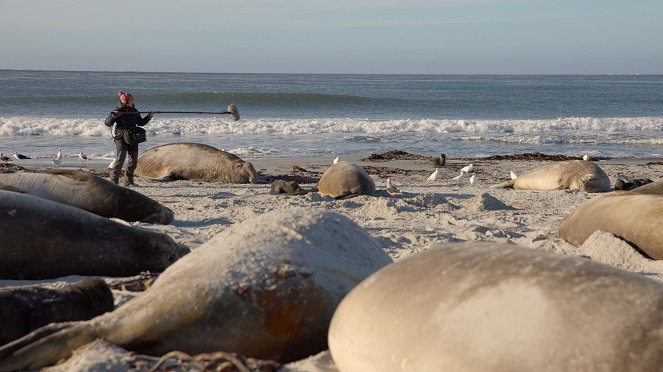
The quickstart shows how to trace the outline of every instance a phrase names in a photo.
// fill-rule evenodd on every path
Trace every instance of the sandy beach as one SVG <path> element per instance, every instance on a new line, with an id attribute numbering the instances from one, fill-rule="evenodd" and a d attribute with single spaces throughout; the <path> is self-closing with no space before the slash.
<path id="1" fill-rule="evenodd" d="M 658 280 L 663 280 L 663 263 L 645 258 L 631 247 L 615 238 L 607 238 L 600 244 L 609 244 L 611 248 L 598 250 L 591 243 L 576 247 L 559 238 L 556 233 L 561 220 L 584 202 L 598 195 L 566 190 L 539 192 L 488 188 L 508 179 L 511 171 L 519 175 L 551 161 L 535 160 L 468 158 L 448 158 L 435 181 L 426 180 L 435 169 L 428 159 L 371 160 L 366 155 L 340 158 L 362 166 L 374 179 L 377 189 L 375 196 L 361 196 L 345 200 L 338 200 L 315 193 L 300 195 L 275 194 L 270 192 L 271 182 L 276 179 L 295 180 L 305 189 L 312 187 L 333 160 L 324 158 L 245 159 L 253 163 L 260 176 L 258 184 L 226 184 L 191 181 L 160 182 L 137 178 L 138 191 L 171 208 L 175 214 L 175 220 L 170 225 L 156 225 L 137 222 L 130 225 L 167 234 L 176 241 L 194 249 L 231 225 L 270 211 L 294 207 L 323 208 L 341 213 L 365 229 L 395 261 L 424 251 L 430 243 L 455 243 L 471 241 L 489 241 L 511 243 L 531 249 L 585 257 Z M 659 179 L 663 166 L 657 159 L 641 161 L 601 160 L 596 162 L 610 177 L 611 184 L 622 177 Z M 81 354 L 55 370 L 79 367 L 84 363 L 111 366 L 126 363 L 128 352 L 106 345 L 95 344 L 96 351 Z M 335 370 L 328 354 L 324 354 L 290 365 L 289 370 L 307 370 L 327 371 Z M 473 164 L 477 182 L 472 186 L 466 178 L 459 181 L 453 179 L 467 164 Z M 116 287 L 113 292 L 117 306 L 129 300 L 138 293 Z M 386 192 L 386 180 L 388 176 L 401 193 L 391 195 Z M 24 285 L 35 282 L 2 280 L 0 286 Z M 103 173 L 105 169 L 101 161 L 87 166 L 97 173 Z M 48 282 L 74 281 L 79 277 L 69 277 Z"/>

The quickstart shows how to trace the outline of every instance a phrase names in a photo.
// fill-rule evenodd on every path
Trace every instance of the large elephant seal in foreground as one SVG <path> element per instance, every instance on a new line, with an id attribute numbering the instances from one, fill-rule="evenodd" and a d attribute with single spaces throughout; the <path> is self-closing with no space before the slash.
<path id="1" fill-rule="evenodd" d="M 293 208 L 268 213 L 232 226 L 197 248 L 163 272 L 150 288 L 114 311 L 88 321 L 55 327 L 55 332 L 49 335 L 54 327 L 38 330 L 0 349 L 0 370 L 9 369 L 36 368 L 53 363 L 68 356 L 75 348 L 100 338 L 137 352 L 158 355 L 174 350 L 193 354 L 223 350 L 263 359 L 273 359 L 283 362 L 297 360 L 326 349 L 327 328 L 334 310 L 343 297 L 362 279 L 392 261 L 387 254 L 367 232 L 346 217 L 323 209 Z"/>
<path id="2" fill-rule="evenodd" d="M 138 165 L 135 174 L 141 177 L 165 180 L 175 180 L 179 179 L 229 183 L 257 183 L 257 173 L 252 164 L 244 161 L 235 155 L 215 148 L 208 145 L 193 143 L 177 143 L 158 146 L 141 154 L 138 161 Z"/>
<path id="3" fill-rule="evenodd" d="M 337 199 L 341 199 L 361 195 L 367 195 L 372 196 L 375 192 L 375 184 L 371 177 L 360 166 L 342 161 L 330 166 L 323 174 L 320 180 L 312 191 L 316 191 L 324 195 L 329 195 Z"/>
<path id="4" fill-rule="evenodd" d="M 558 230 L 558 236 L 574 245 L 579 246 L 597 230 L 608 232 L 629 242 L 650 257 L 657 260 L 663 260 L 663 195 L 634 193 L 633 191 L 622 191 L 599 196 L 584 203 L 563 219 Z"/>
<path id="5" fill-rule="evenodd" d="M 512 188 L 518 190 L 529 190 L 542 191 L 568 189 L 581 191 L 590 193 L 601 192 L 606 192 L 611 190 L 610 180 L 606 173 L 594 162 L 581 160 L 573 160 L 575 161 L 558 162 L 540 167 L 526 173 L 514 179 L 495 185 L 490 188 Z"/>
<path id="6" fill-rule="evenodd" d="M 110 288 L 103 279 L 86 279 L 81 281 L 63 286 L 40 285 L 0 288 L 0 346 L 21 337 L 33 330 L 53 322 L 87 320 L 114 309 L 114 300 Z"/>
<path id="7" fill-rule="evenodd" d="M 338 368 L 343 372 L 406 371 L 656 371 L 663 365 L 663 283 L 583 258 L 548 253 L 506 244 L 476 243 L 454 245 L 433 244 L 429 250 L 387 266 L 365 280 L 346 296 L 335 312 L 329 330 L 330 352 Z"/>
<path id="8" fill-rule="evenodd" d="M 134 275 L 144 271 L 160 272 L 189 251 L 187 247 L 178 244 L 167 235 L 125 225 L 80 209 L 34 196 L 7 191 L 0 191 L 0 236 L 2 240 L 0 247 L 0 279 L 36 279 L 53 278 L 70 275 L 94 275 L 115 276 Z"/>
<path id="9" fill-rule="evenodd" d="M 149 223 L 168 224 L 172 222 L 174 217 L 173 211 L 154 200 L 138 192 L 118 185 L 110 181 L 88 173 L 77 171 L 53 171 L 48 173 L 10 173 L 0 174 L 0 189 L 28 194 L 73 206 L 104 217 L 121 219 L 129 222 L 138 221 Z"/>

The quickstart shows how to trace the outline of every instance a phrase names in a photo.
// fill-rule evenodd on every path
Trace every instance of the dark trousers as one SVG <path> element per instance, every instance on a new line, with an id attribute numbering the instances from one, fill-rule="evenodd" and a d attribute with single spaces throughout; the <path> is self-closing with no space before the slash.
<path id="1" fill-rule="evenodd" d="M 126 175 L 128 181 L 133 182 L 134 172 L 137 166 L 138 160 L 138 143 L 131 144 L 127 144 L 122 138 L 114 139 L 116 146 L 116 156 L 115 165 L 111 173 L 112 182 L 118 183 L 124 162 L 128 153 L 129 158 Z"/>

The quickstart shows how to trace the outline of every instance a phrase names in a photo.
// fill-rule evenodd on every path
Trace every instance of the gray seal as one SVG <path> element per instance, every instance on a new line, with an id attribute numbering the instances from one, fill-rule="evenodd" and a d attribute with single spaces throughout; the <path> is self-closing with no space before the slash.
<path id="1" fill-rule="evenodd" d="M 324 195 L 329 195 L 337 199 L 341 199 L 348 198 L 360 195 L 374 195 L 376 187 L 372 178 L 366 173 L 362 167 L 345 161 L 341 161 L 332 165 L 325 171 L 317 184 L 311 191 L 316 191 Z"/>
<path id="2" fill-rule="evenodd" d="M 294 361 L 325 350 L 328 325 L 335 308 L 344 296 L 358 283 L 373 272 L 392 262 L 388 255 L 368 233 L 345 216 L 324 209 L 292 208 L 267 213 L 231 226 L 181 259 L 162 273 L 150 288 L 114 311 L 88 321 L 42 328 L 0 349 L 0 370 L 9 369 L 38 368 L 67 357 L 78 347 L 99 338 L 140 353 L 159 355 L 175 350 L 193 354 L 222 350 L 262 359 L 272 359 L 282 362 Z"/>
<path id="3" fill-rule="evenodd" d="M 0 288 L 0 346 L 19 338 L 40 327 L 55 322 L 87 320 L 114 309 L 114 300 L 110 288 L 103 279 L 85 279 L 78 282 L 59 287 L 41 284 L 26 286 Z"/>
<path id="4" fill-rule="evenodd" d="M 137 168 L 135 174 L 140 177 L 163 180 L 196 180 L 212 182 L 235 183 L 257 183 L 257 173 L 253 165 L 249 162 L 244 161 L 236 155 L 218 149 L 212 146 L 195 143 L 177 143 L 158 146 L 148 150 L 139 156 Z"/>
<path id="5" fill-rule="evenodd" d="M 83 172 L 75 171 L 59 170 L 45 173 L 31 173 L 25 172 L 0 174 L 0 189 L 28 194 L 76 207 L 101 216 L 111 218 L 118 218 L 130 222 L 138 221 L 147 223 L 168 224 L 172 222 L 174 218 L 173 211 L 154 200 L 138 192 L 118 185 L 100 177 Z"/>
<path id="6" fill-rule="evenodd" d="M 625 240 L 635 246 L 652 259 L 663 260 L 663 229 L 660 224 L 663 219 L 663 195 L 637 193 L 633 191 L 619 191 L 595 197 L 579 206 L 576 210 L 563 219 L 558 229 L 558 236 L 574 245 L 579 246 L 597 230 L 608 232 Z"/>
<path id="7" fill-rule="evenodd" d="M 34 196 L 8 191 L 0 191 L 0 235 L 2 239 L 0 246 L 0 279 L 38 279 L 53 278 L 70 275 L 89 275 L 122 276 L 134 275 L 144 271 L 160 272 L 188 252 L 188 248 L 176 243 L 173 239 L 164 234 L 125 225 L 80 209 Z"/>
<path id="8" fill-rule="evenodd" d="M 658 371 L 663 364 L 663 283 L 584 258 L 550 253 L 508 244 L 476 242 L 456 245 L 432 244 L 428 250 L 385 267 L 362 282 L 345 297 L 334 314 L 329 331 L 330 352 L 339 370 L 345 372 L 410 371 Z"/>
<path id="9" fill-rule="evenodd" d="M 512 188 L 518 190 L 528 190 L 543 191 L 569 189 L 590 193 L 602 192 L 606 192 L 611 190 L 610 180 L 606 173 L 594 162 L 581 160 L 573 160 L 575 161 L 557 162 L 539 167 L 513 179 L 496 185 L 491 186 L 491 188 Z"/>

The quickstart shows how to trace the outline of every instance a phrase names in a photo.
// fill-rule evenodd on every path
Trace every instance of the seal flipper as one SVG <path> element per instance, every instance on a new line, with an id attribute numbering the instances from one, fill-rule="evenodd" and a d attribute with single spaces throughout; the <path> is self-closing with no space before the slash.
<path id="1" fill-rule="evenodd" d="M 501 183 L 490 186 L 489 188 L 513 188 L 514 184 L 515 184 L 515 180 L 512 179 L 512 180 L 505 181 Z"/>
<path id="2" fill-rule="evenodd" d="M 75 349 L 98 338 L 98 334 L 86 326 L 87 321 L 52 323 L 42 327 L 18 339 L 0 347 L 0 371 L 13 370 L 36 369 L 53 364 L 59 360 L 70 356 Z"/>

